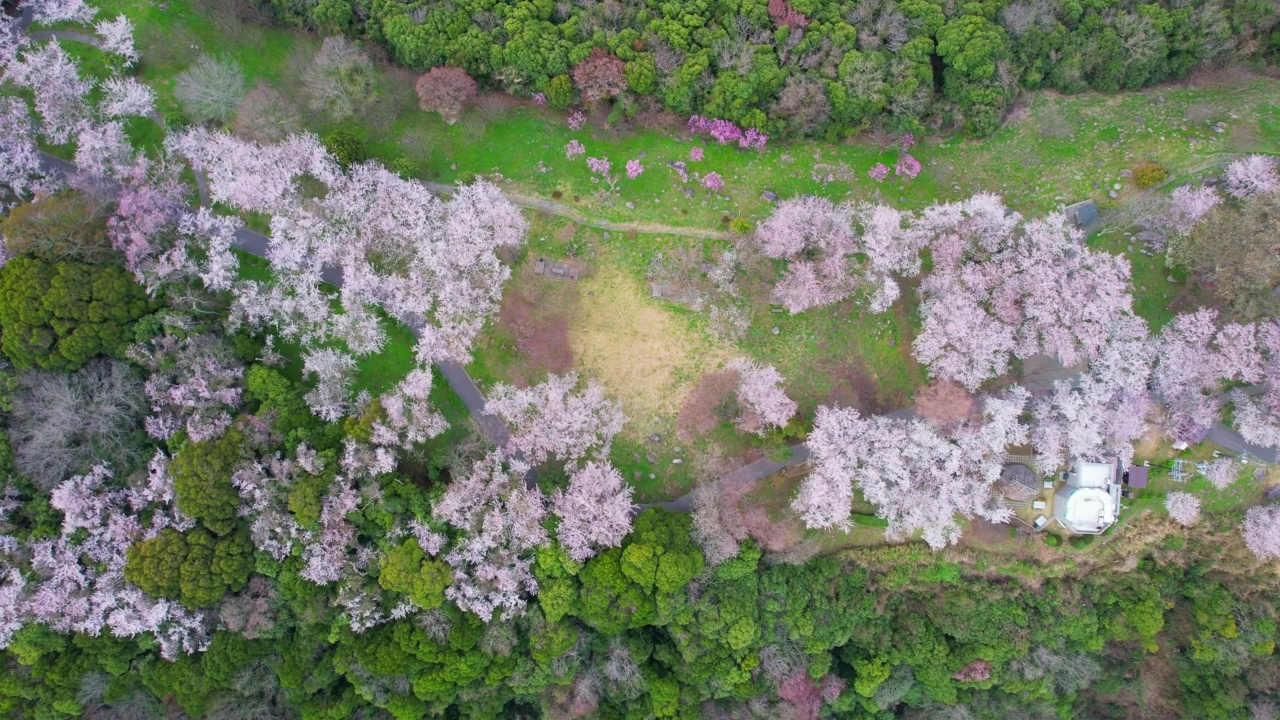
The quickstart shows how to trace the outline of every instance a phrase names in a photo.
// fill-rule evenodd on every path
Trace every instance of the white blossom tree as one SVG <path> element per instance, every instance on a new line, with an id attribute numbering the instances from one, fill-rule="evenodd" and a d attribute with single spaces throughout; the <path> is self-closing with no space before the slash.
<path id="1" fill-rule="evenodd" d="M 748 359 L 742 358 L 729 363 L 726 368 L 738 374 L 739 380 L 737 394 L 741 412 L 736 422 L 741 430 L 762 435 L 770 429 L 784 427 L 797 411 L 797 403 L 789 398 L 780 385 L 785 379 L 772 365 L 762 366 Z"/>
<path id="2" fill-rule="evenodd" d="M 594 381 L 589 381 L 581 391 L 575 391 L 579 380 L 575 372 L 564 376 L 551 375 L 541 384 L 523 389 L 501 383 L 494 386 L 485 405 L 485 411 L 505 421 L 511 429 L 512 435 L 503 449 L 508 459 L 520 466 L 541 464 L 553 458 L 568 465 L 577 466 L 582 460 L 607 458 L 613 436 L 621 431 L 626 419 L 619 404 L 607 398 L 602 387 Z"/>
<path id="3" fill-rule="evenodd" d="M 1227 166 L 1225 174 L 1225 186 L 1228 193 L 1238 199 L 1253 195 L 1273 192 L 1280 189 L 1280 177 L 1273 159 L 1267 156 L 1254 154 L 1234 161 Z"/>
<path id="4" fill-rule="evenodd" d="M 923 420 L 900 420 L 883 417 L 862 418 L 855 410 L 820 407 L 809 440 L 812 470 L 802 482 L 792 506 L 810 528 L 848 527 L 853 488 L 857 487 L 868 501 L 878 505 L 878 515 L 887 520 L 886 537 L 897 541 L 919 530 L 930 547 L 940 548 L 956 542 L 961 532 L 955 516 L 1004 521 L 1009 511 L 996 503 L 990 488 L 999 476 L 1006 447 L 1027 441 L 1027 429 L 1018 421 L 1029 394 L 1016 385 L 1006 396 L 986 398 L 981 421 L 965 421 L 949 431 Z"/>
<path id="5" fill-rule="evenodd" d="M 184 429 L 193 442 L 201 442 L 220 436 L 231 424 L 231 414 L 241 403 L 241 387 L 244 370 L 227 345 L 213 335 L 177 335 L 167 332 L 146 343 L 133 346 L 128 353 L 130 358 L 150 371 L 144 387 L 153 415 L 146 420 L 146 429 L 149 435 L 158 439 L 166 439 L 179 429 Z"/>
<path id="6" fill-rule="evenodd" d="M 1153 375 L 1155 392 L 1168 409 L 1168 431 L 1176 438 L 1197 442 L 1218 417 L 1222 404 L 1221 389 L 1225 381 L 1256 383 L 1265 379 L 1263 357 L 1259 351 L 1257 327 L 1250 325 L 1228 324 L 1219 328 L 1216 324 L 1217 314 L 1215 310 L 1204 309 L 1177 316 L 1164 328 L 1159 339 L 1159 362 Z"/>
<path id="7" fill-rule="evenodd" d="M 32 119 L 26 102 L 19 97 L 0 97 L 0 137 L 5 137 L 5 142 L 0 144 L 0 212 L 6 211 L 9 207 L 39 191 L 52 189 L 55 185 L 41 170 L 36 126 Z"/>
<path id="8" fill-rule="evenodd" d="M 468 473 L 455 479 L 433 510 L 433 516 L 456 529 L 460 535 L 444 558 L 453 570 L 453 583 L 446 590 L 446 596 L 463 610 L 475 614 L 486 622 L 496 617 L 502 621 L 522 614 L 528 597 L 537 593 L 538 584 L 531 571 L 532 551 L 549 543 L 549 536 L 541 524 L 546 514 L 544 499 L 536 488 L 528 488 L 496 452 L 473 464 Z"/>
<path id="9" fill-rule="evenodd" d="M 1274 505 L 1253 507 L 1249 509 L 1241 526 L 1244 541 L 1247 547 L 1261 560 L 1268 560 L 1280 557 L 1280 506 Z"/>
<path id="10" fill-rule="evenodd" d="M 120 58 L 123 67 L 129 68 L 135 65 L 139 59 L 139 55 L 135 47 L 133 34 L 134 30 L 132 22 L 125 15 L 119 15 L 111 20 L 101 20 L 96 23 L 94 28 L 101 40 L 103 50 Z"/>
<path id="11" fill-rule="evenodd" d="M 85 24 L 92 22 L 97 13 L 97 9 L 87 4 L 82 0 L 24 0 L 23 5 L 33 9 L 33 18 L 35 22 L 50 24 L 61 22 L 73 22 Z"/>
<path id="12" fill-rule="evenodd" d="M 108 77 L 101 85 L 104 96 L 98 107 L 98 112 L 107 118 L 145 117 L 151 115 L 155 110 L 155 93 L 150 87 L 132 78 Z"/>
<path id="13" fill-rule="evenodd" d="M 68 56 L 57 42 L 49 42 L 39 46 L 26 46 L 4 70 L 4 79 L 33 93 L 35 110 L 42 119 L 41 132 L 52 144 L 67 144 L 90 122 L 90 108 L 86 98 L 93 86 L 92 82 L 81 78 L 76 61 Z"/>
<path id="14" fill-rule="evenodd" d="M 619 546 L 631 528 L 632 502 L 632 488 L 627 484 L 618 470 L 607 463 L 587 462 L 582 469 L 571 474 L 567 490 L 557 490 L 551 499 L 552 511 L 561 519 L 555 536 L 571 559 L 582 563 L 603 549 Z"/>
<path id="15" fill-rule="evenodd" d="M 1170 196 L 1167 224 L 1172 232 L 1179 235 L 1186 235 L 1196 223 L 1222 202 L 1221 196 L 1210 187 L 1205 186 L 1195 187 L 1184 185 L 1175 189 Z"/>
<path id="16" fill-rule="evenodd" d="M 1165 503 L 1166 510 L 1172 519 L 1185 527 L 1193 525 L 1198 521 L 1201 513 L 1201 502 L 1197 497 L 1189 493 L 1175 491 L 1168 494 Z"/>
<path id="17" fill-rule="evenodd" d="M 328 422 L 336 422 L 352 410 L 351 385 L 354 379 L 356 366 L 355 359 L 340 350 L 329 348 L 320 348 L 304 354 L 304 374 L 316 376 L 316 385 L 305 396 L 306 402 L 314 414 Z"/>

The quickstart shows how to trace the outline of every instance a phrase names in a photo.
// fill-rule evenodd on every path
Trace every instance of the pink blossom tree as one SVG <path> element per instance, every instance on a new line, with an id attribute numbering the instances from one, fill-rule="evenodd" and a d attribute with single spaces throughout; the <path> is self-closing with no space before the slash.
<path id="1" fill-rule="evenodd" d="M 737 359 L 726 367 L 739 375 L 737 394 L 741 412 L 736 422 L 740 430 L 762 435 L 770 429 L 785 426 L 797 411 L 797 403 L 789 398 L 781 386 L 784 378 L 772 365 L 761 366 L 748 359 Z"/>
<path id="2" fill-rule="evenodd" d="M 1047 475 L 1055 472 L 1071 460 L 1079 458 L 1098 461 L 1111 454 L 1118 456 L 1123 464 L 1131 462 L 1134 452 L 1134 443 L 1145 434 L 1152 405 L 1145 391 L 1134 392 L 1120 386 L 1111 385 L 1094 374 L 1085 374 L 1074 388 L 1068 381 L 1057 381 L 1051 394 L 1033 403 L 1034 423 L 1032 443 L 1036 450 L 1036 464 L 1039 470 Z"/>
<path id="3" fill-rule="evenodd" d="M 1273 159 L 1267 156 L 1255 154 L 1234 161 L 1227 166 L 1225 174 L 1225 186 L 1228 193 L 1237 198 L 1244 198 L 1252 195 L 1270 193 L 1280 189 L 1280 177 Z"/>
<path id="4" fill-rule="evenodd" d="M 502 383 L 493 386 L 484 410 L 502 419 L 511 429 L 512 435 L 503 450 L 507 458 L 516 458 L 517 467 L 524 463 L 539 465 L 553 458 L 569 465 L 578 465 L 582 460 L 607 458 L 612 439 L 622 429 L 626 419 L 619 404 L 605 396 L 603 388 L 594 381 L 589 381 L 581 391 L 575 391 L 579 381 L 578 376 L 572 373 L 564 376 L 550 375 L 544 383 L 523 389 Z"/>
<path id="5" fill-rule="evenodd" d="M 370 436 L 371 442 L 379 446 L 409 450 L 443 433 L 448 428 L 444 417 L 431 405 L 430 396 L 433 381 L 431 371 L 418 368 L 413 370 L 389 392 L 379 398 L 382 415 L 374 422 Z"/>
<path id="6" fill-rule="evenodd" d="M 139 59 L 139 55 L 135 47 L 133 34 L 134 28 L 132 23 L 125 15 L 119 15 L 115 18 L 110 20 L 100 20 L 94 27 L 101 40 L 103 50 L 114 55 L 119 58 L 123 67 L 129 68 L 135 65 Z"/>
<path id="7" fill-rule="evenodd" d="M 1219 391 L 1224 381 L 1255 383 L 1264 379 L 1262 355 L 1258 350 L 1258 329 L 1251 325 L 1228 324 L 1218 329 L 1216 324 L 1217 314 L 1215 310 L 1203 309 L 1194 313 L 1179 315 L 1165 327 L 1159 339 L 1159 363 L 1154 374 L 1154 390 L 1168 410 L 1167 429 L 1175 438 L 1197 442 L 1218 416 L 1223 403 Z"/>
<path id="8" fill-rule="evenodd" d="M 98 111 L 103 115 L 110 118 L 143 117 L 151 115 L 154 111 L 155 96 L 150 87 L 132 78 L 109 77 L 101 84 L 104 96 L 98 107 Z"/>
<path id="9" fill-rule="evenodd" d="M 716 172 L 712 172 L 705 174 L 702 178 L 701 183 L 703 187 L 714 192 L 718 192 L 724 189 L 725 184 L 720 174 Z"/>
<path id="10" fill-rule="evenodd" d="M 812 470 L 803 481 L 791 505 L 809 527 L 847 529 L 854 485 L 878 508 L 878 515 L 887 521 L 886 537 L 897 541 L 919 530 L 930 547 L 941 548 L 956 542 L 961 532 L 955 516 L 984 518 L 997 522 L 1007 519 L 1009 511 L 995 502 L 990 486 L 998 479 L 1006 447 L 1027 441 L 1027 429 L 1018 421 L 1030 394 L 1016 385 L 1005 397 L 987 397 L 980 421 L 966 421 L 947 431 L 922 420 L 897 420 L 881 416 L 863 419 L 854 409 L 819 408 L 809 440 Z"/>
<path id="11" fill-rule="evenodd" d="M 561 519 L 555 536 L 571 559 L 583 563 L 601 550 L 619 546 L 631 528 L 631 518 L 634 507 L 632 500 L 632 488 L 626 484 L 620 472 L 606 462 L 587 462 L 582 469 L 572 474 L 567 490 L 557 490 L 551 499 L 552 512 Z"/>
<path id="12" fill-rule="evenodd" d="M 1247 547 L 1261 560 L 1268 560 L 1280 557 L 1280 506 L 1274 505 L 1253 507 L 1249 509 L 1241 526 L 1244 541 Z"/>
<path id="13" fill-rule="evenodd" d="M 644 168 L 640 161 L 635 159 L 627 161 L 626 165 L 626 174 L 628 178 L 634 180 L 644 171 Z"/>
<path id="14" fill-rule="evenodd" d="M 1203 475 L 1216 489 L 1223 490 L 1236 481 L 1239 476 L 1239 467 L 1235 460 L 1228 458 L 1219 458 L 1208 463 L 1203 471 Z"/>
<path id="15" fill-rule="evenodd" d="M 1186 527 L 1193 525 L 1198 521 L 1201 513 L 1201 501 L 1195 496 L 1186 492 L 1170 492 L 1166 498 L 1165 507 L 1171 519 Z"/>
<path id="16" fill-rule="evenodd" d="M 243 367 L 235 358 L 230 348 L 212 335 L 177 335 L 166 333 L 148 342 L 130 348 L 129 357 L 150 371 L 144 387 L 153 415 L 146 420 L 146 429 L 149 435 L 158 439 L 166 439 L 179 429 L 184 429 L 192 442 L 202 442 L 219 436 L 231 423 L 231 413 L 240 406 Z"/>
<path id="17" fill-rule="evenodd" d="M 572 139 L 564 147 L 566 158 L 572 160 L 585 154 L 586 150 L 584 146 L 577 139 Z"/>
<path id="18" fill-rule="evenodd" d="M 529 595 L 537 594 L 538 584 L 531 571 L 532 551 L 549 543 L 549 536 L 541 524 L 546 514 L 543 498 L 537 488 L 526 488 L 518 473 L 504 463 L 500 454 L 494 453 L 475 463 L 468 473 L 454 480 L 433 509 L 433 517 L 454 527 L 461 534 L 444 558 L 453 570 L 453 583 L 446 590 L 446 596 L 463 610 L 474 613 L 486 622 L 496 617 L 501 620 L 521 615 Z"/>
<path id="19" fill-rule="evenodd" d="M 0 135 L 7 140 L 0 144 L 0 212 L 6 211 L 12 205 L 38 191 L 50 189 L 54 184 L 45 177 L 40 165 L 40 158 L 37 140 L 36 126 L 32 121 L 26 102 L 17 97 L 0 97 Z"/>
<path id="20" fill-rule="evenodd" d="M 36 111 L 42 119 L 41 132 L 52 144 L 67 144 L 85 127 L 90 117 L 90 109 L 86 98 L 94 84 L 80 77 L 77 61 L 68 57 L 57 42 L 48 42 L 41 46 L 25 48 L 18 57 L 4 68 L 3 79 L 32 92 Z"/>
<path id="21" fill-rule="evenodd" d="M 33 9 L 33 18 L 35 22 L 49 24 L 61 22 L 72 22 L 85 24 L 91 22 L 97 14 L 97 9 L 88 5 L 82 0 L 28 0 L 23 4 Z"/>
<path id="22" fill-rule="evenodd" d="M 357 532 L 355 526 L 345 517 L 356 509 L 360 497 L 350 483 L 339 477 L 333 484 L 322 503 L 320 519 L 320 532 L 306 537 L 303 555 L 304 566 L 298 576 L 318 585 L 327 585 L 341 580 L 349 571 L 349 553 L 356 540 Z"/>
<path id="23" fill-rule="evenodd" d="M 1196 223 L 1222 202 L 1221 196 L 1211 188 L 1206 186 L 1195 187 L 1184 185 L 1175 189 L 1171 195 L 1167 221 L 1173 233 L 1180 235 L 1186 235 Z"/>

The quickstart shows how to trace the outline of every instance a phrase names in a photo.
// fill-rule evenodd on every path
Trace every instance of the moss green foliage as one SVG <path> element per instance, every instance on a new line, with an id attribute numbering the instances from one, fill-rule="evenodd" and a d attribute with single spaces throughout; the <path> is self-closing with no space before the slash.
<path id="1" fill-rule="evenodd" d="M 95 266 L 72 262 L 48 262 L 32 257 L 18 257 L 0 269 L 0 349 L 16 367 L 73 371 L 97 355 L 120 355 L 132 339 L 132 324 L 149 310 L 145 292 L 124 269 L 116 266 Z"/>
<path id="2" fill-rule="evenodd" d="M 180 593 L 183 563 L 189 553 L 185 535 L 171 528 L 166 528 L 154 537 L 131 546 L 127 551 L 124 579 L 137 585 L 152 596 L 176 598 Z"/>
<path id="3" fill-rule="evenodd" d="M 1133 168 L 1132 173 L 1134 184 L 1141 188 L 1149 188 L 1157 186 L 1164 182 L 1167 178 L 1169 174 L 1167 169 L 1157 163 L 1145 162 L 1137 165 Z"/>
<path id="4" fill-rule="evenodd" d="M 236 527 L 240 497 L 231 482 L 231 475 L 245 458 L 244 438 L 239 432 L 232 430 L 215 439 L 200 443 L 191 443 L 182 448 L 174 458 L 170 468 L 173 478 L 177 505 L 184 513 L 200 521 L 205 528 L 217 535 L 226 535 Z"/>
<path id="5" fill-rule="evenodd" d="M 388 552 L 381 561 L 378 582 L 382 588 L 404 594 L 422 609 L 432 609 L 442 606 L 445 600 L 444 590 L 452 581 L 452 575 L 447 565 L 440 561 L 428 559 L 416 539 L 410 538 Z"/>
<path id="6" fill-rule="evenodd" d="M 367 149 L 364 142 L 352 133 L 344 131 L 335 131 L 323 137 L 322 142 L 325 148 L 339 163 L 345 167 L 358 164 L 365 161 L 368 156 Z"/>
<path id="7" fill-rule="evenodd" d="M 212 606 L 228 592 L 238 591 L 244 587 L 253 568 L 253 546 L 244 532 L 218 537 L 199 528 L 186 533 L 188 553 L 182 565 L 180 579 L 180 595 L 184 605 L 195 608 Z"/>

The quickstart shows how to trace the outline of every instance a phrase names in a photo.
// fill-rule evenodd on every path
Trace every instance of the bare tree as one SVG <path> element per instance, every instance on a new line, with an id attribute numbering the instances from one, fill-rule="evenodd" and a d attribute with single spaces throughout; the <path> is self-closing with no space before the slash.
<path id="1" fill-rule="evenodd" d="M 128 364 L 116 360 L 96 359 L 73 374 L 28 372 L 19 376 L 10 417 L 10 434 L 16 469 L 47 492 L 71 474 L 88 470 L 96 461 L 109 461 L 114 468 L 124 470 L 140 459 L 142 450 L 135 441 L 146 407 L 141 384 Z"/>
<path id="2" fill-rule="evenodd" d="M 302 128 L 302 116 L 296 106 L 280 92 L 266 85 L 259 85 L 249 92 L 240 103 L 237 109 L 234 128 L 237 135 L 262 143 L 271 143 L 278 142 Z"/>
<path id="3" fill-rule="evenodd" d="M 312 110 L 327 113 L 333 120 L 341 121 L 354 115 L 376 96 L 377 85 L 373 62 L 361 48 L 344 36 L 333 36 L 324 39 L 321 48 L 303 74 L 302 81 Z"/>
<path id="4" fill-rule="evenodd" d="M 228 58 L 217 58 L 202 54 L 195 63 L 177 77 L 174 92 L 184 111 L 191 120 L 200 123 L 215 121 L 221 123 L 228 123 L 234 118 L 237 106 L 246 93 L 246 82 L 242 71 L 236 62 Z"/>

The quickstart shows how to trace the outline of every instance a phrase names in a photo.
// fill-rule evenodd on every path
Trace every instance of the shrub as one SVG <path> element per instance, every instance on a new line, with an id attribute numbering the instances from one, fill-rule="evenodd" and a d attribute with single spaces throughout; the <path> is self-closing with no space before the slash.
<path id="1" fill-rule="evenodd" d="M 417 163 L 408 158 L 402 157 L 398 157 L 391 162 L 389 169 L 394 173 L 400 177 L 407 180 L 416 178 L 418 173 Z"/>
<path id="2" fill-rule="evenodd" d="M 71 262 L 52 263 L 30 257 L 18 257 L 0 268 L 0 348 L 18 369 L 40 368 L 67 371 L 76 370 L 97 355 L 121 355 L 133 334 L 133 324 L 149 310 L 149 304 L 144 290 L 125 269 L 115 266 L 94 266 Z"/>
<path id="3" fill-rule="evenodd" d="M 193 65 L 177 76 L 174 93 L 186 114 L 192 121 L 199 123 L 211 122 L 228 123 L 234 118 L 237 107 L 246 93 L 246 84 L 244 76 L 237 63 L 230 59 L 201 55 Z"/>
<path id="4" fill-rule="evenodd" d="M 552 78 L 548 82 L 545 90 L 548 106 L 555 109 L 566 109 L 573 101 L 573 87 L 570 78 L 566 75 L 560 75 Z"/>
<path id="5" fill-rule="evenodd" d="M 353 134 L 346 131 L 336 131 L 325 136 L 322 141 L 325 148 L 343 167 L 347 167 L 364 162 L 367 158 L 367 150 L 364 142 Z"/>
<path id="6" fill-rule="evenodd" d="M 462 68 L 443 66 L 432 69 L 418 78 L 415 89 L 419 98 L 419 106 L 423 111 L 436 112 L 449 124 L 456 123 L 467 105 L 477 94 L 477 87 L 475 82 Z"/>
<path id="7" fill-rule="evenodd" d="M 1045 544 L 1050 547 L 1058 547 L 1062 544 L 1062 540 L 1058 535 L 1047 534 L 1044 539 Z"/>
<path id="8" fill-rule="evenodd" d="M 736 217 L 730 223 L 730 230 L 734 233 L 740 235 L 745 235 L 751 233 L 755 226 L 748 220 L 741 217 Z"/>
<path id="9" fill-rule="evenodd" d="M 1091 535 L 1081 536 L 1082 537 L 1073 538 L 1070 542 L 1071 546 L 1077 549 L 1084 549 L 1093 543 L 1096 537 Z"/>
<path id="10" fill-rule="evenodd" d="M 1140 188 L 1149 188 L 1154 187 L 1162 183 L 1168 176 L 1168 171 L 1162 166 L 1156 163 L 1148 162 L 1136 165 L 1132 172 L 1132 177 L 1136 186 Z"/>
<path id="11" fill-rule="evenodd" d="M 191 121 L 183 111 L 179 109 L 172 109 L 165 112 L 162 117 L 165 129 L 172 133 L 183 129 L 189 127 Z"/>

